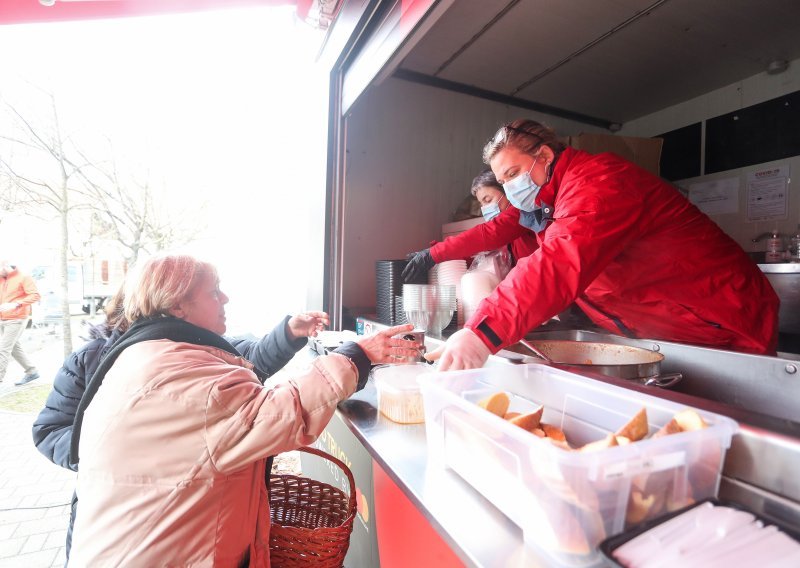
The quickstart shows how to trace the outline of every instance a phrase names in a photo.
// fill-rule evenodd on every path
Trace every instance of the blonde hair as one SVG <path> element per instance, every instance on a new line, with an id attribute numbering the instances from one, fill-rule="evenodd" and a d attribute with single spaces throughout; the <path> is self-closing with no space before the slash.
<path id="1" fill-rule="evenodd" d="M 124 316 L 131 323 L 143 318 L 170 315 L 169 310 L 175 307 L 189 296 L 199 282 L 210 273 L 216 277 L 217 272 L 213 265 L 199 260 L 189 255 L 166 254 L 149 258 L 136 267 L 136 271 L 127 282 L 124 303 Z"/>
<path id="2" fill-rule="evenodd" d="M 105 306 L 106 322 L 111 329 L 117 328 L 124 332 L 129 328 L 128 321 L 124 313 L 125 285 L 123 283 L 115 294 L 107 301 Z"/>
<path id="3" fill-rule="evenodd" d="M 485 163 L 489 164 L 496 154 L 508 146 L 512 146 L 522 152 L 532 155 L 540 146 L 545 145 L 551 148 L 557 158 L 566 146 L 559 140 L 554 130 L 535 121 L 526 119 L 519 119 L 502 126 L 484 147 L 482 156 Z"/>

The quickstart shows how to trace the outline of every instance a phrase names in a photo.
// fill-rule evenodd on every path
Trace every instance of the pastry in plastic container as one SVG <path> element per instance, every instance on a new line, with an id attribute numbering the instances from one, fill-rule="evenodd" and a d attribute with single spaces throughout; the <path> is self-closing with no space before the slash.
<path id="1" fill-rule="evenodd" d="M 377 391 L 378 407 L 381 413 L 394 422 L 406 424 L 424 423 L 424 407 L 420 388 L 417 382 L 417 377 L 424 372 L 432 370 L 429 364 L 422 363 L 414 364 L 388 365 L 376 366 L 371 372 Z"/>

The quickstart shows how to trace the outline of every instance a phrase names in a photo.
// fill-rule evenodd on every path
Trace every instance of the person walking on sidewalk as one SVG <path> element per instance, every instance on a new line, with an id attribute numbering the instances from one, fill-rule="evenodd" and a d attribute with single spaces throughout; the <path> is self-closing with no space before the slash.
<path id="1" fill-rule="evenodd" d="M 31 315 L 31 305 L 40 300 L 40 295 L 32 278 L 28 275 L 21 272 L 7 260 L 0 258 L 0 383 L 4 380 L 11 356 L 23 367 L 25 374 L 15 385 L 23 385 L 40 377 L 36 368 L 26 355 L 19 342 L 20 337 L 25 329 Z"/>

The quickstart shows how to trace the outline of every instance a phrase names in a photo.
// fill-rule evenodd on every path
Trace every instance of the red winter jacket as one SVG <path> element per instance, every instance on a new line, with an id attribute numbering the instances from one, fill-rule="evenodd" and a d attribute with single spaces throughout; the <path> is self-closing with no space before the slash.
<path id="1" fill-rule="evenodd" d="M 466 259 L 484 251 L 494 250 L 506 245 L 511 245 L 511 252 L 516 262 L 534 252 L 539 246 L 534 232 L 519 224 L 520 212 L 514 206 L 509 206 L 492 220 L 483 223 L 454 236 L 446 238 L 443 242 L 435 244 L 430 250 L 433 259 L 438 263 L 451 260 Z"/>
<path id="2" fill-rule="evenodd" d="M 657 339 L 763 354 L 774 354 L 777 342 L 778 298 L 765 276 L 730 237 L 664 180 L 611 153 L 595 155 L 568 148 L 559 156 L 550 182 L 542 187 L 536 202 L 554 205 L 552 222 L 538 234 L 540 249 L 520 262 L 488 298 L 484 300 L 466 326 L 476 332 L 493 352 L 522 338 L 528 330 L 533 329 L 575 301 L 596 324 L 612 332 L 633 337 Z"/>

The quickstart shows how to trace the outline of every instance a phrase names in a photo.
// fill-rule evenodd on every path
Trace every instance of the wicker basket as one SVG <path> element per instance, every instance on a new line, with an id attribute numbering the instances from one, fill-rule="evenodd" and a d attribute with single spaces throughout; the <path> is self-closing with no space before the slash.
<path id="1" fill-rule="evenodd" d="M 288 568 L 312 566 L 322 568 L 341 568 L 348 549 L 356 511 L 355 481 L 352 472 L 343 462 L 324 452 L 311 447 L 303 447 L 298 450 L 333 461 L 344 473 L 349 481 L 350 493 L 349 497 L 342 491 L 327 484 L 304 477 L 289 475 L 270 475 L 269 498 L 271 523 L 270 534 L 270 558 L 273 568 Z"/>

